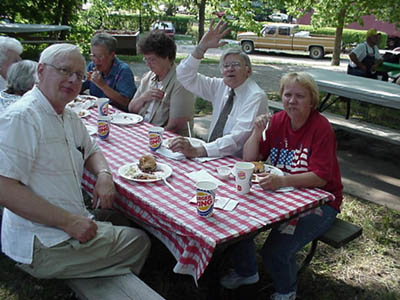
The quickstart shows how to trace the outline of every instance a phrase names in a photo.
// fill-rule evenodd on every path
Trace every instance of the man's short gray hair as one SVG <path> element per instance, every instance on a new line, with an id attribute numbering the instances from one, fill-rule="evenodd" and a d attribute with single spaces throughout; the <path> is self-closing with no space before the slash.
<path id="1" fill-rule="evenodd" d="M 219 65 L 220 69 L 221 69 L 225 59 L 228 55 L 238 55 L 244 60 L 246 67 L 247 65 L 250 69 L 251 72 L 252 68 L 252 67 L 250 59 L 248 55 L 241 50 L 241 48 L 236 47 L 234 48 L 228 48 L 225 50 L 223 52 L 220 59 Z"/>
<path id="2" fill-rule="evenodd" d="M 3 63 L 7 60 L 8 53 L 6 52 L 11 51 L 13 51 L 19 54 L 18 55 L 22 54 L 23 48 L 21 44 L 17 39 L 6 36 L 0 36 L 0 68 Z"/>
<path id="3" fill-rule="evenodd" d="M 108 49 L 109 53 L 115 52 L 117 47 L 117 42 L 116 38 L 111 35 L 107 33 L 98 33 L 96 34 L 95 34 L 91 41 L 91 46 L 104 46 Z"/>
<path id="4" fill-rule="evenodd" d="M 48 47 L 42 52 L 40 56 L 39 63 L 48 64 L 53 64 L 59 55 L 60 56 L 66 55 L 74 52 L 78 54 L 82 57 L 83 62 L 85 63 L 85 61 L 78 46 L 71 44 L 63 43 L 61 44 L 54 44 Z"/>
<path id="5" fill-rule="evenodd" d="M 14 94 L 23 94 L 32 88 L 37 81 L 37 62 L 29 60 L 22 60 L 11 65 L 7 72 L 7 76 L 8 80 L 7 82 L 8 92 Z"/>

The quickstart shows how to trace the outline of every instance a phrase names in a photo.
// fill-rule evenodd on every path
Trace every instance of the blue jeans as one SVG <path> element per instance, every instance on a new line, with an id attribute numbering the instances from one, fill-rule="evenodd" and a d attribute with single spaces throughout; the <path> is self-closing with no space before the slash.
<path id="1" fill-rule="evenodd" d="M 338 212 L 328 204 L 320 207 L 323 212 L 322 216 L 315 214 L 310 214 L 299 219 L 295 231 L 293 235 L 281 233 L 276 228 L 271 231 L 261 251 L 265 268 L 269 274 L 274 284 L 275 290 L 279 293 L 288 293 L 296 290 L 297 278 L 297 274 L 296 253 L 310 242 L 325 232 L 334 222 Z M 256 249 L 253 239 L 247 239 L 238 243 L 234 248 L 232 254 L 233 267 L 238 274 L 242 276 L 249 276 L 253 275 L 257 272 Z"/>

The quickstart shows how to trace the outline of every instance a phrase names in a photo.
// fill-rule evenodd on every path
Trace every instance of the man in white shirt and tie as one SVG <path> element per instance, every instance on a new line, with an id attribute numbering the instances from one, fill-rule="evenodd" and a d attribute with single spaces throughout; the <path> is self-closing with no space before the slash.
<path id="1" fill-rule="evenodd" d="M 212 21 L 209 29 L 193 52 L 177 66 L 177 78 L 185 88 L 194 94 L 212 103 L 213 109 L 208 142 L 200 146 L 192 146 L 187 138 L 179 137 L 170 142 L 170 149 L 175 152 L 181 152 L 188 157 L 213 157 L 234 155 L 241 158 L 243 146 L 250 134 L 256 117 L 268 111 L 267 97 L 264 91 L 250 78 L 252 71 L 251 63 L 249 57 L 238 48 L 228 48 L 220 57 L 220 68 L 223 78 L 211 78 L 198 73 L 198 69 L 202 58 L 208 49 L 220 47 L 227 43 L 220 40 L 229 33 L 230 29 L 226 29 L 226 24 L 221 21 L 214 27 L 214 21 Z"/>

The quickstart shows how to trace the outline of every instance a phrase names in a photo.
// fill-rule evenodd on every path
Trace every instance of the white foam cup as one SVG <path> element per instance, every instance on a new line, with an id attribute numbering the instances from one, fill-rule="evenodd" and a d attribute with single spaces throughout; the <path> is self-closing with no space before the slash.
<path id="1" fill-rule="evenodd" d="M 107 98 L 98 98 L 98 100 L 96 101 L 98 109 L 98 116 L 107 116 L 108 114 L 109 99 Z"/>
<path id="2" fill-rule="evenodd" d="M 249 162 L 236 162 L 234 168 L 236 190 L 239 194 L 244 195 L 242 194 L 247 194 L 250 190 L 252 183 L 251 181 L 254 168 L 254 164 Z"/>

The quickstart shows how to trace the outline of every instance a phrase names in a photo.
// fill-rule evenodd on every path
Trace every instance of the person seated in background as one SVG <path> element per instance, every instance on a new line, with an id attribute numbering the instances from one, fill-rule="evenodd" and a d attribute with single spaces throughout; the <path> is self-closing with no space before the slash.
<path id="1" fill-rule="evenodd" d="M 227 43 L 220 40 L 229 33 L 225 23 L 220 20 L 214 28 L 214 19 L 210 25 L 209 30 L 202 38 L 200 42 L 191 55 L 181 62 L 177 68 L 177 77 L 184 87 L 203 99 L 212 103 L 213 108 L 210 129 L 207 143 L 197 146 L 192 146 L 189 140 L 181 137 L 176 138 L 170 142 L 170 149 L 175 152 L 181 152 L 188 157 L 213 157 L 233 155 L 241 157 L 244 143 L 250 135 L 255 118 L 259 115 L 268 112 L 267 97 L 264 91 L 251 79 L 252 67 L 249 57 L 238 48 L 228 48 L 221 56 L 219 65 L 223 78 L 210 78 L 197 72 L 202 58 L 209 48 L 219 48 Z"/>
<path id="2" fill-rule="evenodd" d="M 0 203 L 4 207 L 1 238 L 2 252 L 18 263 L 19 268 L 37 278 L 87 278 L 139 273 L 144 264 L 150 249 L 150 240 L 144 231 L 134 228 L 122 226 L 114 226 L 109 222 L 101 222 L 94 220 L 92 215 L 85 207 L 82 193 L 81 180 L 85 167 L 96 177 L 93 192 L 93 208 L 99 204 L 102 209 L 112 208 L 115 194 L 115 189 L 112 172 L 95 139 L 90 137 L 85 126 L 76 113 L 64 107 L 79 94 L 86 71 L 85 61 L 77 46 L 69 44 L 55 44 L 48 47 L 41 53 L 37 69 L 38 83 L 16 103 L 8 107 L 2 114 L 0 120 Z"/>
<path id="3" fill-rule="evenodd" d="M 88 66 L 88 79 L 83 83 L 82 91 L 89 89 L 89 94 L 98 97 L 110 98 L 110 104 L 124 111 L 128 111 L 128 105 L 130 100 L 134 95 L 136 91 L 136 87 L 133 73 L 130 68 L 129 65 L 121 61 L 116 57 L 117 41 L 114 37 L 106 33 L 98 33 L 91 39 L 91 52 L 90 57 L 92 61 Z"/>
<path id="4" fill-rule="evenodd" d="M 368 29 L 366 36 L 366 41 L 357 45 L 351 52 L 349 55 L 350 60 L 347 71 L 348 74 L 358 76 L 374 79 L 378 79 L 378 76 L 381 76 L 383 81 L 388 81 L 388 76 L 387 72 L 377 71 L 377 68 L 383 63 L 383 59 L 379 52 L 378 44 L 380 39 L 380 34 L 374 29 Z"/>
<path id="5" fill-rule="evenodd" d="M 31 89 L 32 89 L 37 80 L 36 70 L 37 66 L 37 62 L 29 60 L 23 60 L 18 62 L 11 65 L 7 73 L 7 88 L 0 92 L 0 113 L 5 110 L 8 106 L 21 98 L 21 96 Z"/>
<path id="6" fill-rule="evenodd" d="M 309 188 L 319 188 L 327 191 L 335 195 L 335 200 L 299 217 L 295 228 L 287 223 L 279 227 L 272 229 L 261 251 L 265 268 L 273 282 L 276 292 L 270 299 L 283 300 L 296 300 L 297 267 L 296 262 L 296 253 L 307 244 L 325 232 L 334 222 L 342 202 L 342 190 L 341 175 L 336 153 L 336 139 L 334 131 L 327 119 L 316 110 L 319 99 L 318 87 L 312 77 L 307 73 L 288 73 L 281 78 L 280 93 L 283 104 L 284 110 L 275 114 L 271 117 L 264 115 L 258 117 L 250 137 L 245 144 L 243 154 L 243 161 L 257 161 L 269 159 L 270 163 L 287 173 L 286 177 L 269 174 L 259 179 L 260 186 L 265 190 L 274 190 L 284 187 Z M 232 251 L 232 257 L 233 271 L 220 279 L 220 284 L 226 288 L 234 289 L 242 285 L 256 283 L 259 279 L 257 268 L 256 251 L 253 239 L 247 239 L 237 244 Z M 263 131 L 267 128 L 264 140 Z"/>
<path id="7" fill-rule="evenodd" d="M 144 60 L 150 69 L 143 77 L 136 93 L 129 105 L 129 111 L 143 116 L 145 121 L 157 126 L 161 126 L 170 131 L 187 136 L 188 132 L 187 122 L 189 121 L 191 126 L 193 125 L 194 107 L 194 98 L 193 94 L 183 87 L 176 77 L 176 68 L 175 61 L 177 48 L 174 40 L 161 31 L 155 30 L 144 37 L 140 39 L 138 44 L 139 52 L 144 55 Z"/>
<path id="8" fill-rule="evenodd" d="M 7 87 L 7 73 L 9 68 L 12 64 L 21 60 L 20 54 L 23 52 L 23 48 L 20 42 L 14 38 L 9 37 L 5 36 L 0 36 L 0 92 Z"/>

